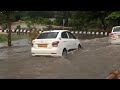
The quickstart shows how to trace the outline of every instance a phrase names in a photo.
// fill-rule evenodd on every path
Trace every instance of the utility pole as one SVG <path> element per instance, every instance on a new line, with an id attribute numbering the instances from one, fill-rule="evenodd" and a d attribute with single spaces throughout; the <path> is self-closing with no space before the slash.
<path id="1" fill-rule="evenodd" d="M 10 12 L 8 11 L 6 11 L 7 20 L 8 28 L 8 46 L 11 47 L 11 23 Z"/>

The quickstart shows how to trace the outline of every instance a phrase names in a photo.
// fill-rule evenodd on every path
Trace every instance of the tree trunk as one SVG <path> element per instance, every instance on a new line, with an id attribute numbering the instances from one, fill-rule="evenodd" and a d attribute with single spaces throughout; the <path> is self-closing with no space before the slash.
<path id="1" fill-rule="evenodd" d="M 6 13 L 7 17 L 8 29 L 8 46 L 11 47 L 11 23 L 10 16 L 10 12 L 8 12 Z"/>

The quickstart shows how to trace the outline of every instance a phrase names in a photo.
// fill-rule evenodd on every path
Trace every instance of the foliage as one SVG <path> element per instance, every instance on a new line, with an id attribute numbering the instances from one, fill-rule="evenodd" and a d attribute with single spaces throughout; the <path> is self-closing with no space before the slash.
<path id="1" fill-rule="evenodd" d="M 65 20 L 65 24 L 63 25 L 67 26 L 74 27 L 78 29 L 85 29 L 86 27 L 89 28 L 98 28 L 106 30 L 108 30 L 106 29 L 115 25 L 120 25 L 120 11 L 11 11 L 12 13 L 11 19 L 14 23 L 14 21 L 22 20 L 26 21 L 26 24 L 27 22 L 29 28 L 33 27 L 37 24 L 38 25 L 42 24 L 43 25 L 50 25 L 54 24 L 55 25 L 62 26 L 63 24 L 63 19 Z M 4 27 L 7 22 L 6 21 L 6 16 L 4 14 L 0 13 L 0 25 L 4 25 Z M 53 21 L 49 20 L 49 18 L 55 18 L 55 20 Z M 5 13 L 7 12 L 3 11 L 1 12 Z"/>

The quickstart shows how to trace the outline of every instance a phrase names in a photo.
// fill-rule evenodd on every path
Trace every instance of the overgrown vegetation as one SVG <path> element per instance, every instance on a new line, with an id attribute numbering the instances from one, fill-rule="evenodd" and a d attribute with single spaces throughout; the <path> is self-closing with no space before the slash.
<path id="1" fill-rule="evenodd" d="M 11 40 L 13 41 L 15 40 L 24 39 L 28 37 L 24 35 L 20 35 L 12 34 Z M 8 40 L 8 36 L 5 34 L 0 34 L 0 42 L 6 42 Z"/>
<path id="2" fill-rule="evenodd" d="M 0 35 L 0 42 L 8 41 L 7 40 L 7 35 L 1 34 Z"/>

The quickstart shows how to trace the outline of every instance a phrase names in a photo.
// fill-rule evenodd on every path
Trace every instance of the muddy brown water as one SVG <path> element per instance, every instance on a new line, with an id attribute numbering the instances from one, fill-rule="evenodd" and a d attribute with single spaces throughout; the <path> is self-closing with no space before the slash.
<path id="1" fill-rule="evenodd" d="M 32 57 L 30 52 L 30 48 L 31 48 L 29 43 L 27 43 L 27 40 L 20 40 L 22 41 L 18 44 L 14 44 L 16 45 L 14 48 L 14 46 L 10 48 L 1 48 L 0 51 L 0 78 L 4 79 L 8 78 L 13 79 L 37 79 L 50 79 L 48 78 L 57 79 L 105 79 L 111 71 L 113 71 L 120 68 L 120 46 L 118 45 L 110 45 L 108 42 L 108 37 L 103 37 L 105 38 L 84 39 L 80 39 L 81 43 L 82 43 L 83 49 L 79 50 L 80 51 L 75 51 L 70 54 L 65 58 L 51 57 L 40 56 Z"/>

